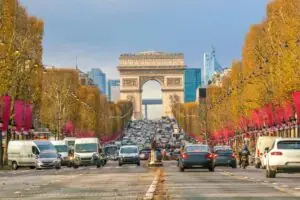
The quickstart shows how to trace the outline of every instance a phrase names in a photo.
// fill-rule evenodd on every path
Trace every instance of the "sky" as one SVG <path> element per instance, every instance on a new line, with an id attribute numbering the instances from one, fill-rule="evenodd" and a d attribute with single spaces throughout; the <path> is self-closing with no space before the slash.
<path id="1" fill-rule="evenodd" d="M 216 56 L 221 66 L 228 67 L 233 60 L 240 59 L 244 40 L 250 25 L 261 22 L 265 16 L 266 5 L 269 0 L 147 0 L 19 0 L 27 8 L 29 13 L 44 20 L 45 25 L 43 61 L 45 65 L 53 65 L 59 67 L 74 67 L 78 56 L 78 67 L 85 72 L 92 68 L 101 68 L 107 75 L 111 79 L 119 78 L 119 74 L 116 68 L 118 64 L 118 58 L 121 53 L 130 53 L 151 50 L 169 52 L 179 52 L 184 53 L 187 67 L 200 68 L 203 62 L 203 53 L 208 52 L 213 45 L 216 50 Z M 153 90 L 156 84 L 147 84 L 144 88 L 149 96 L 155 98 L 162 94 L 159 89 Z"/>

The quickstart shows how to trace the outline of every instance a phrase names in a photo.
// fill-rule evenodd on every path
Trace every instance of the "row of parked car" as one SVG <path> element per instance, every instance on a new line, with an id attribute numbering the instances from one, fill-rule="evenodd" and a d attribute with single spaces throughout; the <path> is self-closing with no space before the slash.
<path id="1" fill-rule="evenodd" d="M 8 163 L 12 169 L 16 170 L 20 167 L 27 167 L 39 169 L 46 168 L 53 168 L 60 169 L 63 164 L 69 167 L 79 168 L 79 166 L 90 165 L 96 165 L 98 168 L 106 164 L 106 157 L 102 153 L 102 149 L 98 138 L 67 138 L 64 140 L 57 141 L 43 140 L 20 140 L 10 141 L 8 145 Z"/>

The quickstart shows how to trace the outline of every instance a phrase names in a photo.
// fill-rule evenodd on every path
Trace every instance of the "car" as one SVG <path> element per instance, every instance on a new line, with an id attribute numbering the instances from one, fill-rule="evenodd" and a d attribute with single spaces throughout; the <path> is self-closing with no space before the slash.
<path id="1" fill-rule="evenodd" d="M 98 138 L 76 138 L 75 141 L 74 155 L 73 162 L 73 166 L 74 168 L 78 168 L 80 166 L 96 165 L 98 169 L 99 168 L 103 165 L 104 161 L 102 155 L 99 153 L 103 150 L 101 146 Z"/>
<path id="2" fill-rule="evenodd" d="M 55 148 L 51 142 L 46 140 L 13 140 L 15 141 L 10 141 L 8 145 L 8 166 L 10 166 L 13 170 L 17 170 L 20 167 L 29 167 L 33 169 L 36 167 L 36 163 L 38 159 L 40 154 L 44 151 L 49 151 L 57 153 Z M 55 160 L 57 156 L 53 159 Z"/>
<path id="3" fill-rule="evenodd" d="M 118 150 L 118 146 L 116 145 L 108 145 L 104 147 L 103 150 L 104 155 L 106 156 L 108 160 L 110 160 L 117 161 L 118 160 L 118 156 L 117 152 Z"/>
<path id="4" fill-rule="evenodd" d="M 209 170 L 210 171 L 214 171 L 215 166 L 214 165 L 214 154 L 210 152 L 208 145 L 196 144 L 188 144 L 181 153 L 178 162 L 178 166 L 181 172 L 184 172 L 185 169 L 198 168 L 205 168 Z"/>
<path id="5" fill-rule="evenodd" d="M 225 148 L 222 149 L 222 148 L 215 149 L 213 153 L 214 153 L 215 159 L 215 166 L 229 166 L 233 168 L 236 168 L 237 166 L 237 158 L 235 154 L 233 152 L 231 148 L 229 148 L 225 147 Z"/>
<path id="6" fill-rule="evenodd" d="M 61 159 L 59 155 L 58 155 L 56 151 L 55 151 L 49 150 L 51 151 L 43 151 L 36 155 L 36 162 L 35 167 L 37 170 L 40 169 L 49 168 L 53 168 L 60 169 L 61 167 Z"/>
<path id="7" fill-rule="evenodd" d="M 119 166 L 122 166 L 124 164 L 136 164 L 138 167 L 140 164 L 139 151 L 137 146 L 135 145 L 124 145 L 126 146 L 122 146 L 119 151 Z"/>
<path id="8" fill-rule="evenodd" d="M 255 154 L 255 167 L 258 168 L 265 168 L 265 163 L 266 165 L 265 159 L 267 155 L 267 152 L 265 150 L 268 146 L 269 150 L 272 146 L 274 142 L 277 137 L 273 136 L 259 136 L 259 138 L 257 140 Z"/>
<path id="9" fill-rule="evenodd" d="M 65 141 L 63 140 L 58 140 L 54 141 L 51 141 L 51 142 L 54 146 L 58 154 L 60 154 L 61 158 L 61 165 L 65 165 L 70 167 L 71 163 L 71 159 L 70 158 L 69 153 L 71 149 L 69 149 Z"/>
<path id="10" fill-rule="evenodd" d="M 144 148 L 146 149 L 142 149 L 140 152 L 140 160 L 148 160 L 150 156 L 151 150 L 150 148 Z"/>
<path id="11" fill-rule="evenodd" d="M 274 142 L 272 147 L 270 149 L 266 146 L 266 151 L 268 151 L 266 158 L 266 177 L 269 178 L 275 178 L 277 173 L 300 173 L 300 138 L 277 138 Z"/>

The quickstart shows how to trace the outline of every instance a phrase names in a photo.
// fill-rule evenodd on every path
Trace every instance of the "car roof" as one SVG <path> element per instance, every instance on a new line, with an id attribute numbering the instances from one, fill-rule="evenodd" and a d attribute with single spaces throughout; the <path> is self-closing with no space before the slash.
<path id="1" fill-rule="evenodd" d="M 296 141 L 294 140 L 299 141 L 300 141 L 300 138 L 278 138 L 277 137 L 276 142 L 283 141 Z"/>
<path id="2" fill-rule="evenodd" d="M 208 145 L 202 144 L 187 144 L 186 147 L 195 146 L 203 146 L 208 147 Z"/>
<path id="3" fill-rule="evenodd" d="M 120 148 L 138 148 L 138 146 L 136 145 L 125 145 Z"/>

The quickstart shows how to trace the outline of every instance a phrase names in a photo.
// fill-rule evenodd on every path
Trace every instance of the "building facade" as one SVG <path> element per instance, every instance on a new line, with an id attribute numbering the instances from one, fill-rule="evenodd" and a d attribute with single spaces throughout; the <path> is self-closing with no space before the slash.
<path id="1" fill-rule="evenodd" d="M 120 55 L 118 69 L 120 73 L 120 98 L 123 100 L 130 100 L 133 104 L 133 119 L 142 119 L 142 88 L 145 83 L 151 80 L 157 81 L 161 85 L 163 109 L 163 116 L 173 117 L 172 110 L 172 105 L 176 103 L 184 103 L 184 71 L 186 67 L 184 61 L 184 55 L 181 53 L 169 53 L 150 51 L 133 54 L 124 54 Z"/>
<path id="2" fill-rule="evenodd" d="M 116 102 L 116 101 L 120 100 L 120 80 L 108 80 L 108 95 L 109 101 L 111 101 Z"/>
<path id="3" fill-rule="evenodd" d="M 197 92 L 197 88 L 201 85 L 201 69 L 199 68 L 186 68 L 184 74 L 184 102 L 192 102 L 196 101 Z"/>
<path id="4" fill-rule="evenodd" d="M 102 93 L 106 94 L 106 74 L 101 71 L 101 70 L 97 68 L 95 68 L 91 69 L 88 73 L 88 77 L 93 80 L 93 82 L 98 88 Z"/>
<path id="5" fill-rule="evenodd" d="M 204 87 L 210 82 L 214 73 L 222 71 L 222 67 L 221 66 L 217 60 L 216 57 L 215 50 L 216 49 L 212 48 L 211 52 L 208 53 L 204 53 L 204 59 L 202 71 L 202 80 L 201 85 Z"/>

